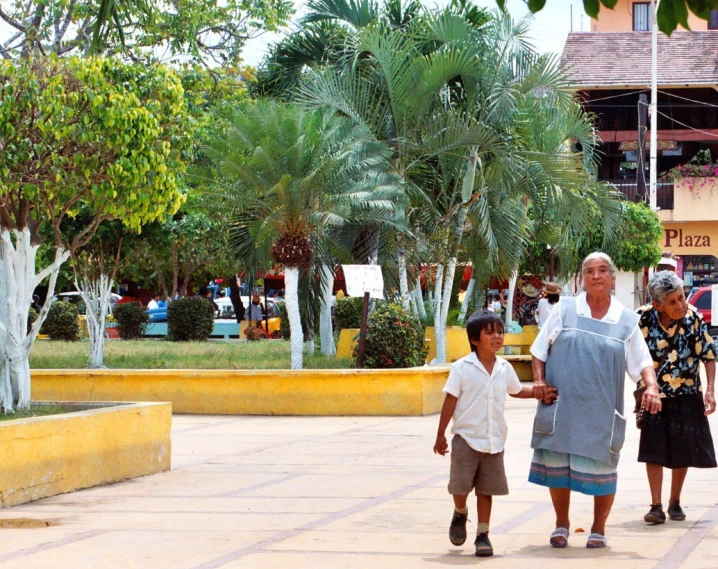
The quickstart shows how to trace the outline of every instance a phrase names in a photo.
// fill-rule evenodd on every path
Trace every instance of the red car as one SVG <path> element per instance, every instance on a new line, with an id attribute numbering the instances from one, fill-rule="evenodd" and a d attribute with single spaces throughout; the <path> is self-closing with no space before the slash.
<path id="1" fill-rule="evenodd" d="M 712 290 L 712 286 L 704 286 L 689 295 L 688 300 L 689 304 L 695 306 L 702 315 L 709 328 L 710 333 L 715 337 L 718 333 L 718 326 L 712 325 L 711 318 Z"/>

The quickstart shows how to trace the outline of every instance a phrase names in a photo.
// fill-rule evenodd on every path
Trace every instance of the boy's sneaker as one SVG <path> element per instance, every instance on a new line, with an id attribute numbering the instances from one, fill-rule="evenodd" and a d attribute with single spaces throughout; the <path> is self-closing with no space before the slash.
<path id="1" fill-rule="evenodd" d="M 468 514 L 466 513 L 460 513 L 455 510 L 451 523 L 449 533 L 450 540 L 453 545 L 460 546 L 465 543 L 467 536 L 466 526 Z"/>
<path id="2" fill-rule="evenodd" d="M 686 516 L 680 505 L 678 500 L 668 506 L 667 512 L 670 520 L 677 521 L 684 521 L 686 518 Z"/>
<path id="3" fill-rule="evenodd" d="M 493 549 L 487 533 L 482 533 L 477 536 L 475 542 L 475 555 L 478 557 L 488 557 L 493 555 Z"/>
<path id="4" fill-rule="evenodd" d="M 658 503 L 651 506 L 650 510 L 644 517 L 644 521 L 648 523 L 657 524 L 665 523 L 666 519 L 666 516 L 662 508 L 662 504 Z"/>

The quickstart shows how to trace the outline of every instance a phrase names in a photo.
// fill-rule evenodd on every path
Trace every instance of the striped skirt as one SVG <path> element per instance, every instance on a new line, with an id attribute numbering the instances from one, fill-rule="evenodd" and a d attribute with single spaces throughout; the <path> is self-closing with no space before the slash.
<path id="1" fill-rule="evenodd" d="M 566 453 L 556 452 L 535 448 L 530 468 L 529 481 L 533 483 L 551 488 L 565 488 L 585 494 L 595 496 L 601 496 L 615 494 L 617 485 L 617 470 L 610 465 L 589 458 Z"/>

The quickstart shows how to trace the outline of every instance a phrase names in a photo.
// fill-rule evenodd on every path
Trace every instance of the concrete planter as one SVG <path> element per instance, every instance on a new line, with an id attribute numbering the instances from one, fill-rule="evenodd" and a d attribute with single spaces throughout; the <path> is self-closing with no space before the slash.
<path id="1" fill-rule="evenodd" d="M 168 470 L 171 465 L 171 405 L 167 403 L 100 403 L 92 404 L 62 403 L 78 410 L 67 414 L 12 420 L 0 422 L 0 446 L 6 459 L 0 471 L 0 505 L 7 507 L 81 489 Z"/>
<path id="2" fill-rule="evenodd" d="M 408 416 L 425 415 L 439 412 L 443 401 L 442 389 L 448 376 L 448 366 L 382 370 L 362 369 L 297 370 L 32 370 L 33 396 L 44 400 L 87 401 L 111 400 L 152 401 L 171 401 L 173 412 L 199 414 L 302 415 L 334 416 L 341 415 L 377 415 Z"/>

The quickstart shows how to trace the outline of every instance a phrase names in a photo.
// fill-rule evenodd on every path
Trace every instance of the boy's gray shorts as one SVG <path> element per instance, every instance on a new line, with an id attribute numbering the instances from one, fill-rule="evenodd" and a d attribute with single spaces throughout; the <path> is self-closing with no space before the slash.
<path id="1" fill-rule="evenodd" d="M 468 495 L 474 488 L 476 495 L 507 495 L 509 491 L 504 466 L 504 452 L 492 454 L 477 451 L 470 447 L 460 435 L 454 435 L 451 445 L 451 467 L 448 488 L 449 493 L 453 495 Z"/>

